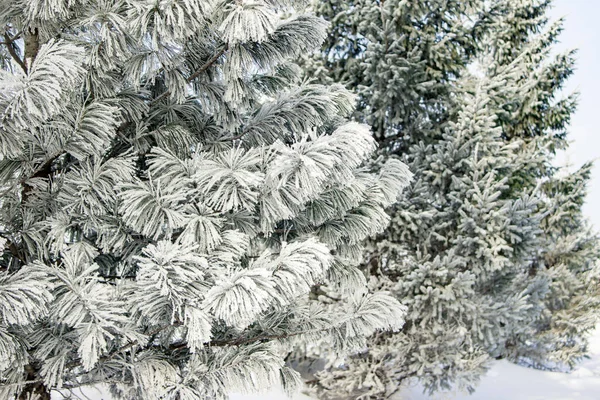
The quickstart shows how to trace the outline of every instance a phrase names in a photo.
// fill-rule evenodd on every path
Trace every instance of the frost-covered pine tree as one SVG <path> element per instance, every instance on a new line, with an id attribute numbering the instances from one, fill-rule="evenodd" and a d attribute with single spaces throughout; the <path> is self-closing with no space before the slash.
<path id="1" fill-rule="evenodd" d="M 324 398 L 386 398 L 408 380 L 416 377 L 429 392 L 454 386 L 472 389 L 491 358 L 505 358 L 538 366 L 571 365 L 585 353 L 585 334 L 597 322 L 598 286 L 598 244 L 595 234 L 589 232 L 581 212 L 585 192 L 586 170 L 564 177 L 552 164 L 556 151 L 566 147 L 566 129 L 575 105 L 572 96 L 560 101 L 555 96 L 572 70 L 571 53 L 552 59 L 549 52 L 560 30 L 560 23 L 549 27 L 544 15 L 551 2 L 531 0 L 465 2 L 464 8 L 454 2 L 355 1 L 353 5 L 317 8 L 335 24 L 321 59 L 307 64 L 326 82 L 342 81 L 359 94 L 357 118 L 372 124 L 384 158 L 394 153 L 404 157 L 416 179 L 392 212 L 391 227 L 373 243 L 362 268 L 373 290 L 389 289 L 409 310 L 401 333 L 378 333 L 371 339 L 369 350 L 351 358 L 341 369 L 332 366 L 317 374 L 316 387 Z M 437 75 L 417 82 L 428 71 Z M 438 56 L 447 62 L 433 62 Z"/>
<path id="2" fill-rule="evenodd" d="M 66 1 L 55 0 L 3 1 L 0 5 L 3 38 L 0 47 L 0 227 L 3 247 L 0 263 L 0 398 L 49 398 L 51 392 L 100 383 L 109 384 L 114 397 L 128 399 L 175 399 L 226 398 L 228 392 L 267 389 L 280 384 L 290 393 L 301 384 L 300 376 L 286 364 L 286 356 L 294 349 L 325 342 L 333 358 L 365 347 L 365 338 L 382 329 L 400 329 L 405 308 L 390 294 L 368 291 L 366 281 L 355 266 L 361 261 L 361 240 L 382 231 L 390 220 L 383 209 L 393 203 L 411 177 L 405 165 L 393 158 L 383 163 L 369 162 L 376 146 L 367 126 L 345 121 L 354 99 L 341 85 L 324 86 L 302 81 L 293 59 L 318 47 L 326 37 L 326 22 L 305 12 L 301 0 L 230 1 L 186 0 Z M 333 287 L 345 296 L 333 305 L 319 301 L 320 287 Z"/>

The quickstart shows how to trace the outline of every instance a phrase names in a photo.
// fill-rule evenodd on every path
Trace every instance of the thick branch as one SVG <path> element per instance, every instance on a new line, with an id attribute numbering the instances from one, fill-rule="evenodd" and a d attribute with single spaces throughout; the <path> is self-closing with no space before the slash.
<path id="1" fill-rule="evenodd" d="M 42 380 L 40 383 L 39 377 L 40 367 L 34 364 L 30 364 L 25 366 L 26 380 L 28 382 L 24 387 L 18 397 L 18 400 L 28 400 L 34 398 L 40 400 L 50 400 L 51 398 L 49 389 Z"/>
<path id="2" fill-rule="evenodd" d="M 135 346 L 139 345 L 139 341 L 135 340 L 122 346 L 110 353 L 105 356 L 99 358 L 97 362 L 104 362 L 109 360 L 113 358 L 118 353 L 129 349 Z M 156 329 L 147 335 L 151 338 L 146 345 L 146 347 L 150 345 L 156 336 L 161 332 L 171 327 L 174 327 L 178 325 L 167 325 Z M 80 365 L 81 361 L 77 360 L 66 365 L 66 368 L 72 368 Z"/>
<path id="3" fill-rule="evenodd" d="M 299 332 L 280 334 L 274 334 L 268 335 L 268 334 L 251 337 L 241 337 L 233 339 L 223 340 L 214 340 L 205 344 L 206 347 L 240 346 L 257 342 L 267 340 L 273 340 L 284 339 L 297 336 L 303 334 L 309 333 L 309 331 L 299 331 Z M 187 342 L 180 343 L 170 346 L 170 349 L 174 350 L 178 350 L 187 347 Z"/>
<path id="4" fill-rule="evenodd" d="M 24 47 L 24 57 L 25 61 L 30 60 L 29 62 L 33 63 L 39 51 L 40 46 L 39 37 L 39 30 L 37 27 L 33 29 L 29 28 L 25 34 Z"/>
<path id="5" fill-rule="evenodd" d="M 293 337 L 303 334 L 309 333 L 309 331 L 302 331 L 298 332 L 281 334 L 261 335 L 253 337 L 242 337 L 226 340 L 214 340 L 205 344 L 206 347 L 240 346 L 266 340 L 275 340 Z M 124 345 L 104 356 L 99 358 L 98 362 L 106 362 L 122 351 L 128 350 L 136 346 L 140 345 L 139 341 L 135 340 Z M 157 335 L 163 331 L 171 327 L 178 326 L 176 325 L 168 325 L 156 329 L 148 334 L 150 338 L 144 347 L 149 347 L 152 343 Z M 170 350 L 179 350 L 187 347 L 187 342 L 180 343 L 170 346 Z M 80 365 L 80 360 L 78 360 L 67 364 L 66 368 L 72 368 Z"/>
<path id="6" fill-rule="evenodd" d="M 21 38 L 23 32 L 22 31 L 18 31 L 13 37 L 8 39 L 7 42 L 0 42 L 0 44 L 3 44 L 12 43 Z M 5 32 L 6 34 L 9 32 Z"/>
<path id="7" fill-rule="evenodd" d="M 2 43 L 5 44 L 7 48 L 9 53 L 13 59 L 22 69 L 27 75 L 27 71 L 28 73 L 27 67 L 23 60 L 19 57 L 16 51 L 14 41 L 15 40 L 17 39 L 19 35 L 17 35 L 11 39 L 7 32 L 4 32 L 3 37 L 4 35 L 5 42 Z"/>
<path id="8" fill-rule="evenodd" d="M 243 130 L 241 133 L 230 138 L 225 139 L 222 141 L 233 141 L 238 140 L 245 136 L 248 132 L 247 130 Z"/>

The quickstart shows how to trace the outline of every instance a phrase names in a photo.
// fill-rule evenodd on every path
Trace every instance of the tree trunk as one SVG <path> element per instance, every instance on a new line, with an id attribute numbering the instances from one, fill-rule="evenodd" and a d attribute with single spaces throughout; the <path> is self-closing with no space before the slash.
<path id="1" fill-rule="evenodd" d="M 24 59 L 28 65 L 28 69 L 31 68 L 31 65 L 35 59 L 39 51 L 40 46 L 39 37 L 39 30 L 36 26 L 35 28 L 28 28 L 25 33 L 24 44 Z"/>

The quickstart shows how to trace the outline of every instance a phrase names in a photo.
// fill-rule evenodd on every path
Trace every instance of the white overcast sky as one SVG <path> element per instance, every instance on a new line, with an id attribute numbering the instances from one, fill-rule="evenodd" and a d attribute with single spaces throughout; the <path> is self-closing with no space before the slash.
<path id="1" fill-rule="evenodd" d="M 558 160 L 559 165 L 570 164 L 575 168 L 581 166 L 584 162 L 600 158 L 600 52 L 600 20 L 598 16 L 600 12 L 600 0 L 555 0 L 551 15 L 553 19 L 565 17 L 564 31 L 560 38 L 561 43 L 557 46 L 559 51 L 574 48 L 578 48 L 577 61 L 577 69 L 565 88 L 565 92 L 580 91 L 579 107 L 572 120 L 569 135 L 571 142 L 569 149 Z M 589 186 L 589 191 L 587 203 L 583 210 L 590 218 L 596 230 L 600 230 L 600 160 L 596 160 L 593 176 Z"/>

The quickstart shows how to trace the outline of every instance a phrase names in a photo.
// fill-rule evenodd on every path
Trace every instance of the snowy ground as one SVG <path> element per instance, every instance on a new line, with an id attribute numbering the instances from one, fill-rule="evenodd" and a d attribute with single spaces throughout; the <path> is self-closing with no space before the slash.
<path id="1" fill-rule="evenodd" d="M 392 400 L 596 400 L 600 399 L 600 327 L 591 338 L 590 349 L 590 359 L 583 361 L 577 369 L 570 374 L 540 371 L 518 366 L 505 361 L 496 362 L 484 378 L 473 395 L 461 393 L 441 393 L 431 397 L 424 395 L 419 387 L 408 388 L 402 393 L 397 396 Z M 229 400 L 287 400 L 284 394 L 278 391 L 273 391 L 267 394 L 247 395 L 232 394 Z M 82 399 L 99 400 L 110 400 L 109 396 L 97 389 L 87 388 Z M 292 400 L 310 400 L 307 396 L 299 395 Z M 53 394 L 53 399 L 59 400 L 62 396 Z"/>

